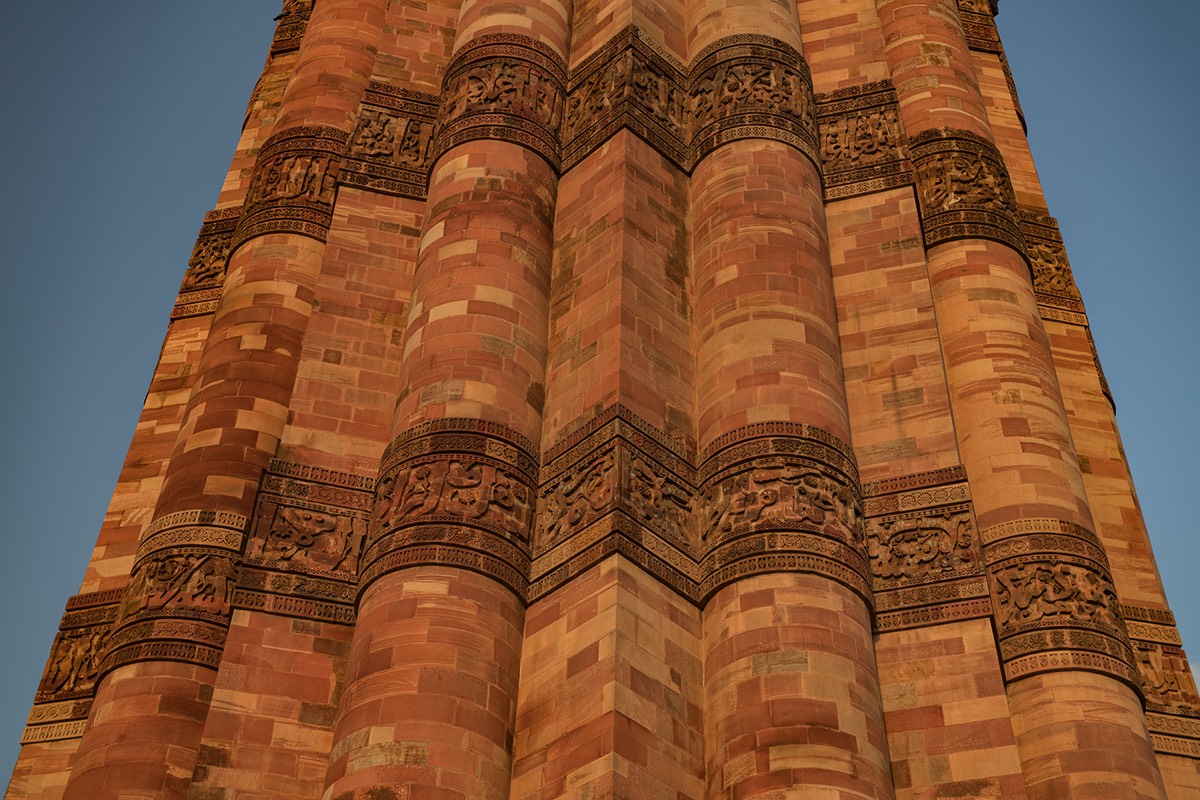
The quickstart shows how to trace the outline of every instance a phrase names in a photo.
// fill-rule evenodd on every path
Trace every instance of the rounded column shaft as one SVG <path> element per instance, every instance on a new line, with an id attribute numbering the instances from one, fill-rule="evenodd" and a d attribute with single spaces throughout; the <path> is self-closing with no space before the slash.
<path id="1" fill-rule="evenodd" d="M 893 797 L 870 626 L 869 577 L 862 551 L 861 496 L 849 436 L 811 93 L 811 79 L 799 51 L 799 28 L 794 8 L 758 3 L 697 2 L 689 10 L 695 112 L 693 142 L 699 159 L 692 176 L 697 412 L 701 457 L 700 482 L 707 792 L 709 799 L 762 797 L 822 789 L 847 797 Z M 774 126 L 740 129 L 747 112 L 776 116 Z M 768 84 L 777 87 L 774 95 L 753 89 Z"/>
<path id="2" fill-rule="evenodd" d="M 557 186 L 557 135 L 565 89 L 564 51 L 570 7 L 556 2 L 512 4 L 475 0 L 460 10 L 456 50 L 443 80 L 442 114 L 410 309 L 392 443 L 381 464 L 374 518 L 361 561 L 359 611 L 327 778 L 327 796 L 371 799 L 389 790 L 418 798 L 505 798 L 509 793 L 516 694 L 530 557 L 529 542 L 537 480 L 536 458 L 545 383 L 553 215 Z"/>
<path id="3" fill-rule="evenodd" d="M 1039 316 L 1017 217 L 1015 194 L 992 136 L 956 4 L 950 0 L 880 0 L 877 4 L 888 62 L 910 144 L 925 232 L 928 267 L 960 453 L 968 477 L 981 535 L 1014 728 L 1029 798 L 1104 797 L 1162 797 L 1162 787 L 1135 687 L 1137 678 L 1103 547 L 1095 533 L 1047 338 Z"/>
<path id="4" fill-rule="evenodd" d="M 143 534 L 86 731 L 64 797 L 83 799 L 124 797 L 183 798 L 190 783 L 230 613 L 237 559 L 262 468 L 269 463 L 283 431 L 329 222 L 339 158 L 368 78 L 383 20 L 384 0 L 322 0 L 313 11 L 273 133 L 260 153 L 230 254 L 224 292 L 198 365 L 196 381 L 150 525 Z"/>

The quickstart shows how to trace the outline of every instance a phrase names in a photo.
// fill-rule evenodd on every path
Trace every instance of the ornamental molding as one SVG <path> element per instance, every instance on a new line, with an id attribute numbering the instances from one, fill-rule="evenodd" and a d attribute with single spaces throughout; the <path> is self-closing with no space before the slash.
<path id="1" fill-rule="evenodd" d="M 983 137 L 969 131 L 949 128 L 937 128 L 924 131 L 908 139 L 913 164 L 926 247 L 931 247 L 957 239 L 984 238 L 1007 244 L 1028 260 L 1027 248 L 1018 221 L 1018 208 L 1013 187 L 1000 152 L 995 145 Z"/>
<path id="2" fill-rule="evenodd" d="M 231 243 L 241 212 L 241 205 L 206 212 L 171 314 L 171 320 L 186 317 L 197 316 L 215 311 L 223 286 Z"/>
<path id="3" fill-rule="evenodd" d="M 350 133 L 331 126 L 296 126 L 273 134 L 262 147 L 252 172 L 243 207 L 230 247 L 230 253 L 249 239 L 272 233 L 290 233 L 306 236 L 324 242 L 331 224 L 337 178 Z"/>
<path id="4" fill-rule="evenodd" d="M 557 170 L 561 163 L 559 128 L 562 121 L 566 97 L 567 69 L 564 61 L 552 48 L 535 38 L 519 34 L 497 34 L 477 36 L 454 54 L 445 74 L 439 111 L 433 159 L 455 146 L 477 139 L 497 139 L 519 144 L 540 155 Z"/>
<path id="5" fill-rule="evenodd" d="M 341 472 L 275 459 L 263 474 L 231 606 L 342 624 L 353 624 L 358 564 L 372 509 L 374 481 L 370 476 Z"/>
<path id="6" fill-rule="evenodd" d="M 270 47 L 269 53 L 271 57 L 284 53 L 293 52 L 299 49 L 304 34 L 312 11 L 313 0 L 284 0 L 282 11 L 276 18 L 277 24 Z"/>
<path id="7" fill-rule="evenodd" d="M 857 468 L 849 447 L 827 431 L 801 423 L 775 422 L 749 425 L 718 438 L 705 449 L 698 473 L 697 515 L 701 573 L 700 599 L 702 603 L 724 585 L 754 574 L 782 571 L 814 572 L 836 580 L 862 596 L 869 607 L 872 603 L 871 580 Z"/>
<path id="8" fill-rule="evenodd" d="M 397 437 L 384 453 L 358 576 L 359 596 L 376 579 L 404 567 L 421 564 L 436 564 L 466 568 L 489 575 L 509 587 L 522 599 L 527 598 L 534 505 L 537 492 L 537 463 L 527 438 L 503 426 L 474 419 L 444 419 L 418 425 Z"/>
<path id="9" fill-rule="evenodd" d="M 891 82 L 884 80 L 815 95 L 819 129 L 825 200 L 830 201 L 913 184 L 914 178 L 900 116 L 896 91 Z"/>
<path id="10" fill-rule="evenodd" d="M 980 538 L 995 612 L 995 626 L 1006 674 L 1011 680 L 1041 671 L 1082 668 L 1105 672 L 1139 690 L 1143 690 L 1103 546 L 1096 534 L 1080 525 L 1057 519 L 1030 519 L 994 526 L 981 532 Z"/>
<path id="11" fill-rule="evenodd" d="M 423 199 L 426 195 L 428 178 L 433 156 L 433 137 L 438 111 L 439 98 L 434 95 L 394 87 L 373 80 L 369 85 L 359 112 L 356 127 L 348 141 L 348 148 L 338 177 L 339 183 L 386 194 Z"/>
<path id="12" fill-rule="evenodd" d="M 533 546 L 530 598 L 544 595 L 612 554 L 621 553 L 686 598 L 695 599 L 698 582 L 693 511 L 695 472 L 690 460 L 695 447 L 667 436 L 621 406 L 614 406 L 580 429 L 568 435 L 547 452 L 547 461 L 542 470 Z"/>
<path id="13" fill-rule="evenodd" d="M 1026 252 L 1033 272 L 1034 288 L 1039 306 L 1059 309 L 1084 315 L 1084 309 L 1078 288 L 1073 277 L 1057 221 L 1035 209 L 1020 208 L 1019 225 L 1026 244 Z"/>

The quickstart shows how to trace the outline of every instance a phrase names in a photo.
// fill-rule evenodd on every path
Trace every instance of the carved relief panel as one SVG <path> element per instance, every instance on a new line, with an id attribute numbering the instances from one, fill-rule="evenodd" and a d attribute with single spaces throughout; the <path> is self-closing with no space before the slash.
<path id="1" fill-rule="evenodd" d="M 895 89 L 888 80 L 844 89 L 816 96 L 826 200 L 849 197 L 912 183 L 911 169 L 901 123 Z"/>
<path id="2" fill-rule="evenodd" d="M 205 214 L 204 220 L 181 284 L 179 296 L 171 314 L 172 319 L 209 313 L 215 310 L 221 294 L 229 251 L 241 210 L 239 206 L 211 211 Z"/>
<path id="3" fill-rule="evenodd" d="M 991 587 L 1002 660 L 1009 679 L 1049 669 L 1079 667 L 1102 671 L 1136 686 L 1138 673 L 1102 545 L 1094 533 L 1080 526 L 1059 520 L 1043 519 L 1010 523 L 985 530 L 982 535 L 983 551 Z"/>
<path id="4" fill-rule="evenodd" d="M 994 145 L 982 137 L 964 130 L 940 128 L 922 132 L 910 141 L 926 245 L 931 247 L 943 242 L 961 238 L 988 238 L 1008 244 L 1027 258 L 1026 246 L 1017 221 L 1018 210 L 1014 191 L 1001 155 Z"/>
<path id="5" fill-rule="evenodd" d="M 373 81 L 369 86 L 360 111 L 356 128 L 349 139 L 347 153 L 339 178 L 340 182 L 386 193 L 418 198 L 424 198 L 431 162 L 434 131 L 438 104 L 437 96 L 392 87 Z"/>
<path id="6" fill-rule="evenodd" d="M 552 48 L 533 38 L 518 34 L 487 34 L 476 37 L 455 54 L 444 79 L 435 148 L 438 153 L 469 140 L 483 138 L 503 139 L 520 144 L 536 152 L 557 168 L 560 162 L 559 128 L 565 104 L 566 66 Z"/>
<path id="7" fill-rule="evenodd" d="M 272 232 L 297 233 L 324 241 L 332 219 L 332 208 L 336 183 L 348 137 L 346 132 L 327 126 L 297 126 L 271 136 L 259 153 L 243 205 L 243 213 L 233 238 L 233 247 L 254 236 Z"/>
<path id="8" fill-rule="evenodd" d="M 335 622 L 353 622 L 353 605 L 359 560 L 369 520 L 374 482 L 371 478 L 276 460 L 264 474 L 233 602 L 235 606 Z"/>
<path id="9" fill-rule="evenodd" d="M 1200 694 L 1182 648 L 1166 644 L 1135 641 L 1135 656 L 1148 709 L 1166 713 L 1184 712 L 1200 717 Z"/>
<path id="10" fill-rule="evenodd" d="M 1057 222 L 1054 218 L 1030 209 L 1022 209 L 1020 213 L 1020 225 L 1027 247 L 1027 252 L 1032 270 L 1034 286 L 1039 305 L 1082 313 L 1083 309 L 1079 291 L 1074 281 Z"/>
<path id="11" fill-rule="evenodd" d="M 413 564 L 446 564 L 464 566 L 492 576 L 511 587 L 520 596 L 525 597 L 528 585 L 531 530 L 536 489 L 536 460 L 529 454 L 533 447 L 522 436 L 502 426 L 473 419 L 442 419 L 415 427 L 391 443 L 382 462 L 359 583 L 362 588 L 385 573 Z"/>
<path id="12" fill-rule="evenodd" d="M 122 590 L 116 589 L 74 596 L 69 599 L 43 672 L 21 740 L 22 744 L 74 738 L 82 734 L 92 703 L 96 684 L 111 638 L 113 623 L 117 616 Z"/>
<path id="13" fill-rule="evenodd" d="M 876 606 L 876 627 L 881 630 L 901 629 L 938 621 L 987 617 L 991 610 L 969 490 L 961 466 L 890 479 L 865 486 L 866 534 Z"/>
<path id="14" fill-rule="evenodd" d="M 540 596 L 613 553 L 620 552 L 690 599 L 694 596 L 697 580 L 693 515 L 694 476 L 687 450 L 636 416 L 619 406 L 611 408 L 589 426 L 568 436 L 551 451 L 542 475 L 535 532 L 532 597 Z"/>
<path id="15" fill-rule="evenodd" d="M 821 573 L 850 587 L 871 602 L 870 573 L 865 550 L 865 529 L 856 468 L 850 448 L 825 431 L 805 425 L 780 422 L 761 424 L 737 431 L 711 444 L 700 470 L 697 516 L 702 551 L 700 596 L 702 600 L 726 583 L 757 572 L 796 570 Z"/>

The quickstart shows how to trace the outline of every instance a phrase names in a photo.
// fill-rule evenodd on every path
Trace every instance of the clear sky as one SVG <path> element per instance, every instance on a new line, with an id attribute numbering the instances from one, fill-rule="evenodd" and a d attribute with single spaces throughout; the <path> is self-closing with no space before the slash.
<path id="1" fill-rule="evenodd" d="M 247 100 L 265 57 L 279 0 L 138 0 L 31 2 L 0 0 L 0 104 L 7 190 L 0 192 L 0 423 L 0 527 L 5 556 L 0 564 L 0 623 L 6 642 L 0 686 L 0 781 L 8 782 L 22 728 L 66 599 L 77 590 L 136 421 L 175 295 L 204 212 L 212 207 L 235 145 Z M 1052 214 L 1058 218 L 1117 406 L 1124 442 L 1171 603 L 1194 658 L 1200 658 L 1200 543 L 1189 508 L 1191 492 L 1199 490 L 1200 418 L 1197 414 L 1200 268 L 1191 236 L 1200 220 L 1199 118 L 1194 78 L 1194 31 L 1200 28 L 1200 2 L 1180 0 L 1135 4 L 1122 0 L 1002 0 L 999 23 L 1029 127 L 1033 149 Z"/>

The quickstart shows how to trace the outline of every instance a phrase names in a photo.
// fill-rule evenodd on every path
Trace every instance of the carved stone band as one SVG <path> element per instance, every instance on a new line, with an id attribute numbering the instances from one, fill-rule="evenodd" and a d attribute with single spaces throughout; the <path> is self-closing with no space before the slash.
<path id="1" fill-rule="evenodd" d="M 747 34 L 723 38 L 704 48 L 688 70 L 664 53 L 634 26 L 629 26 L 572 72 L 562 133 L 565 170 L 571 168 L 621 128 L 628 127 L 687 173 L 718 146 L 738 139 L 755 138 L 778 140 L 798 149 L 820 168 L 811 74 L 801 55 L 787 44 L 767 36 Z"/>
<path id="2" fill-rule="evenodd" d="M 499 139 L 517 143 L 537 153 L 557 169 L 560 163 L 559 130 L 565 103 L 566 65 L 553 49 L 534 38 L 518 34 L 488 34 L 475 38 L 455 54 L 446 72 L 434 150 L 435 157 L 460 144 L 475 139 Z"/>
<path id="3" fill-rule="evenodd" d="M 912 184 L 913 178 L 900 117 L 896 92 L 890 81 L 880 81 L 842 89 L 816 96 L 822 163 L 826 200 L 839 199 Z"/>
<path id="4" fill-rule="evenodd" d="M 671 57 L 659 51 L 654 43 L 635 26 L 628 26 L 571 72 L 566 113 L 562 128 L 564 171 L 573 167 L 622 128 L 628 128 L 681 169 L 690 169 L 689 143 L 690 139 L 688 80 L 686 69 Z"/>
<path id="5" fill-rule="evenodd" d="M 118 666 L 142 660 L 178 660 L 214 668 L 219 661 L 230 613 L 247 518 L 241 515 L 207 510 L 186 510 L 161 517 L 148 526 L 142 538 L 105 653 L 96 678 Z"/>
<path id="6" fill-rule="evenodd" d="M 373 516 L 359 572 L 359 593 L 382 575 L 411 565 L 432 564 L 463 567 L 491 575 L 525 599 L 528 586 L 530 544 L 537 471 L 527 440 L 502 426 L 470 419 L 447 419 L 421 425 L 396 439 L 383 457 Z"/>
<path id="7" fill-rule="evenodd" d="M 275 134 L 268 139 L 257 159 L 243 206 L 243 213 L 233 238 L 231 252 L 248 239 L 270 233 L 295 233 L 324 241 L 332 220 L 332 209 L 337 177 L 349 133 L 329 126 L 298 126 Z"/>
<path id="8" fill-rule="evenodd" d="M 234 207 L 207 212 L 188 264 L 188 268 L 180 287 L 181 296 L 177 302 L 188 302 L 188 293 L 220 287 L 223 283 L 229 248 L 241 211 L 240 207 Z"/>
<path id="9" fill-rule="evenodd" d="M 270 55 L 274 56 L 287 52 L 298 50 L 306 30 L 312 7 L 312 0 L 286 0 L 281 14 L 277 18 L 278 22 L 270 48 Z"/>
<path id="10" fill-rule="evenodd" d="M 1018 221 L 1018 209 L 1013 188 L 999 150 L 983 137 L 965 130 L 939 128 L 923 132 L 910 139 L 910 152 L 913 158 L 926 247 L 930 247 L 957 239 L 984 238 L 1007 244 L 1027 259 L 1028 254 Z"/>
<path id="11" fill-rule="evenodd" d="M 820 164 L 811 74 L 800 53 L 783 42 L 766 36 L 745 34 L 720 39 L 702 50 L 692 67 L 689 82 L 690 129 L 691 133 L 690 160 L 693 166 L 718 147 L 731 141 L 750 138 L 771 139 L 788 144 L 806 155 L 820 171 Z"/>
<path id="12" fill-rule="evenodd" d="M 1054 218 L 1031 209 L 1021 208 L 1019 222 L 1026 245 L 1029 259 L 1033 272 L 1034 286 L 1039 305 L 1048 305 L 1070 311 L 1083 312 L 1084 308 L 1071 271 L 1057 222 Z"/>
<path id="13" fill-rule="evenodd" d="M 759 424 L 732 432 L 708 447 L 701 469 L 698 522 L 702 553 L 700 598 L 702 602 L 722 586 L 753 574 L 780 571 L 814 572 L 835 579 L 860 594 L 869 605 L 872 601 L 870 568 L 866 554 L 861 492 L 849 448 L 827 432 L 797 423 L 776 422 Z"/>
<path id="14" fill-rule="evenodd" d="M 1010 679 L 1040 671 L 1084 666 L 1111 674 L 1140 690 L 1133 654 L 1125 628 L 1102 544 L 1094 533 L 1081 526 L 1060 520 L 1036 519 L 995 526 L 982 532 L 983 554 L 990 583 L 1001 656 Z"/>
<path id="15" fill-rule="evenodd" d="M 360 111 L 356 129 L 349 140 L 348 151 L 339 176 L 339 182 L 384 193 L 417 198 L 425 198 L 432 155 L 433 137 L 439 100 L 436 96 L 373 82 L 369 86 Z"/>
<path id="16" fill-rule="evenodd" d="M 692 505 L 695 475 L 689 459 L 660 432 L 619 405 L 609 410 L 595 425 L 565 439 L 566 447 L 556 447 L 542 473 L 534 546 L 531 599 L 547 593 L 614 553 L 623 554 L 689 600 L 695 597 L 697 582 Z"/>
<path id="17" fill-rule="evenodd" d="M 275 459 L 262 478 L 236 588 L 231 603 L 235 607 L 345 624 L 353 622 L 359 559 L 373 505 L 374 478 Z"/>

